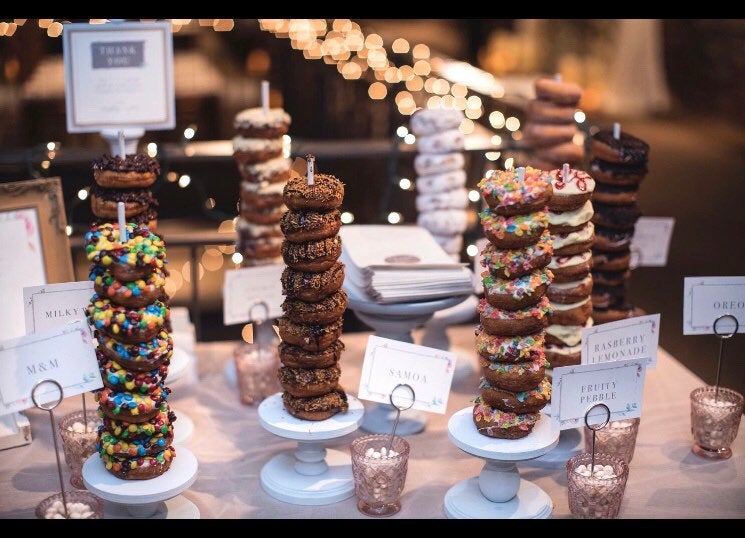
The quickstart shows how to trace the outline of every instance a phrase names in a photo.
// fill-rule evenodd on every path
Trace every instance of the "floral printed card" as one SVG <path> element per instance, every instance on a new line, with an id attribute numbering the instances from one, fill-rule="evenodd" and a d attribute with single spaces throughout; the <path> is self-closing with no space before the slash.
<path id="1" fill-rule="evenodd" d="M 553 372 L 552 385 L 551 418 L 558 421 L 561 429 L 570 429 L 584 426 L 585 416 L 589 409 L 598 404 L 605 404 L 610 409 L 610 421 L 639 417 L 641 413 L 644 381 L 647 363 L 647 359 L 632 359 L 592 364 L 587 364 L 555 368 Z M 590 425 L 604 421 L 607 415 L 605 409 L 597 407 L 590 414 Z"/>
<path id="2" fill-rule="evenodd" d="M 581 364 L 592 364 L 635 358 L 648 360 L 648 368 L 654 368 L 656 364 L 660 321 L 660 313 L 605 323 L 581 330 Z"/>
<path id="3" fill-rule="evenodd" d="M 103 386 L 94 348 L 91 344 L 90 329 L 85 321 L 78 320 L 49 330 L 0 342 L 0 416 L 35 406 L 30 395 L 38 382 L 46 380 L 54 380 L 63 387 L 64 397 L 67 397 L 98 389 Z M 38 403 L 47 403 L 59 399 L 59 391 L 52 383 L 41 385 L 37 392 L 36 396 Z"/>
<path id="4" fill-rule="evenodd" d="M 394 388 L 400 384 L 406 384 L 412 387 L 415 394 L 414 409 L 441 414 L 445 414 L 457 356 L 453 353 L 437 349 L 370 335 L 365 354 L 358 393 L 358 398 L 386 404 L 390 403 L 389 397 Z"/>
<path id="5" fill-rule="evenodd" d="M 745 276 L 732 276 L 728 277 L 685 277 L 684 282 L 683 334 L 687 335 L 698 334 L 728 334 L 734 332 L 737 324 L 737 332 L 741 333 L 745 332 Z M 722 316 L 721 322 L 716 321 Z M 716 322 L 716 331 L 714 326 Z"/>

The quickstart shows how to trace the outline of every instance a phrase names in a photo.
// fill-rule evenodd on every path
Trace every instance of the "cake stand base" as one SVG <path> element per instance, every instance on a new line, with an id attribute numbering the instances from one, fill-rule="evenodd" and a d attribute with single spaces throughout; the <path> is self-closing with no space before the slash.
<path id="1" fill-rule="evenodd" d="M 394 407 L 388 404 L 372 403 L 367 403 L 365 416 L 360 428 L 369 433 L 381 434 L 390 433 L 395 419 L 396 411 Z M 427 421 L 426 413 L 411 409 L 410 410 L 402 411 L 397 429 L 396 434 L 401 436 L 412 435 L 419 433 L 425 429 Z"/>
<path id="2" fill-rule="evenodd" d="M 552 514 L 553 504 L 550 498 L 541 488 L 526 480 L 520 480 L 517 495 L 507 502 L 493 502 L 484 497 L 480 489 L 478 477 L 472 477 L 458 483 L 447 491 L 444 502 L 444 510 L 447 517 L 453 519 L 546 519 Z"/>
<path id="3" fill-rule="evenodd" d="M 548 518 L 554 506 L 547 494 L 536 485 L 520 478 L 516 463 L 522 461 L 538 458 L 552 450 L 559 442 L 559 427 L 546 416 L 537 422 L 531 433 L 523 438 L 514 440 L 494 438 L 482 435 L 476 429 L 472 416 L 473 407 L 467 407 L 453 414 L 448 423 L 448 434 L 451 441 L 464 452 L 486 460 L 479 476 L 458 483 L 449 490 L 445 499 L 445 512 L 448 517 L 478 518 L 482 517 L 527 518 Z"/>
<path id="4" fill-rule="evenodd" d="M 177 420 L 174 424 L 174 437 L 173 444 L 178 445 L 182 445 L 188 443 L 192 437 L 195 429 L 194 422 L 189 416 L 189 415 L 179 410 L 174 410 L 177 416 Z"/>
<path id="5" fill-rule="evenodd" d="M 116 511 L 124 511 L 132 518 L 152 518 L 168 509 L 168 505 L 163 506 L 163 502 L 174 498 L 191 486 L 197 478 L 198 464 L 195 456 L 187 449 L 180 447 L 168 471 L 157 477 L 147 480 L 122 480 L 106 470 L 98 454 L 91 455 L 84 464 L 82 470 L 83 480 L 87 490 L 108 502 L 121 506 Z M 171 504 L 175 508 L 185 504 Z"/>
<path id="6" fill-rule="evenodd" d="M 223 370 L 224 377 L 227 384 L 230 388 L 237 388 L 237 375 L 236 368 L 234 360 L 227 361 Z"/>
<path id="7" fill-rule="evenodd" d="M 288 453 L 282 453 L 275 456 L 262 468 L 260 475 L 262 488 L 272 497 L 286 503 L 302 505 L 325 505 L 341 501 L 354 495 L 354 483 L 351 467 L 351 459 L 349 455 L 337 450 L 325 450 L 325 462 L 328 468 L 324 473 L 309 476 L 298 473 L 295 466 L 297 461 L 296 456 Z"/>
<path id="8" fill-rule="evenodd" d="M 158 503 L 155 513 L 147 519 L 200 519 L 200 512 L 197 506 L 191 501 L 182 495 L 179 495 L 171 499 Z M 132 519 L 132 515 L 127 506 L 104 501 L 104 519 Z"/>
<path id="9" fill-rule="evenodd" d="M 349 410 L 345 413 L 340 413 L 322 421 L 309 421 L 295 418 L 285 410 L 280 392 L 262 401 L 258 408 L 260 423 L 267 431 L 284 438 L 296 440 L 298 444 L 294 453 L 285 452 L 275 456 L 263 466 L 260 476 L 262 486 L 266 493 L 278 500 L 296 505 L 325 505 L 341 501 L 354 495 L 354 485 L 350 456 L 337 450 L 327 450 L 322 442 L 341 437 L 357 430 L 363 418 L 364 408 L 361 402 L 355 397 L 348 395 Z"/>
<path id="10" fill-rule="evenodd" d="M 692 452 L 696 455 L 703 458 L 707 459 L 718 460 L 723 460 L 731 458 L 732 452 L 730 448 L 714 449 L 709 449 L 702 447 L 699 444 L 695 443 L 692 446 Z"/>

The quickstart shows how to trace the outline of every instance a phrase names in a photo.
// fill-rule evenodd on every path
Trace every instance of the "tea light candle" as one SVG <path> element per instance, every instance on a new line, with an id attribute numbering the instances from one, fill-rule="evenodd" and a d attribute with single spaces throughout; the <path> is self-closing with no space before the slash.
<path id="1" fill-rule="evenodd" d="M 67 508 L 70 519 L 86 519 L 93 516 L 93 510 L 88 504 L 79 502 L 67 502 Z M 64 508 L 62 501 L 57 500 L 45 511 L 45 519 L 66 519 Z"/>

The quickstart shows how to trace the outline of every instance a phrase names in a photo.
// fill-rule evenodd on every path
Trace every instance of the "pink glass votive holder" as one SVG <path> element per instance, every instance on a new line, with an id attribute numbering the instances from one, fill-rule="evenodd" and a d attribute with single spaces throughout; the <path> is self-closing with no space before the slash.
<path id="1" fill-rule="evenodd" d="M 70 484 L 74 487 L 82 490 L 86 489 L 82 477 L 82 467 L 87 458 L 96 452 L 97 433 L 102 421 L 95 410 L 89 410 L 85 418 L 83 411 L 77 411 L 64 415 L 58 422 L 62 442 L 65 460 L 71 470 Z M 87 417 L 87 425 L 84 423 Z"/>
<path id="2" fill-rule="evenodd" d="M 622 459 L 608 454 L 596 452 L 593 469 L 594 474 L 585 477 L 582 473 L 590 469 L 592 462 L 592 455 L 588 453 L 583 453 L 572 457 L 567 461 L 568 497 L 570 511 L 575 518 L 584 519 L 611 519 L 617 517 L 623 497 L 630 467 Z"/>
<path id="3" fill-rule="evenodd" d="M 731 457 L 732 452 L 730 447 L 737 435 L 743 410 L 743 395 L 733 390 L 720 387 L 717 395 L 715 386 L 706 386 L 693 390 L 690 395 L 691 405 L 691 429 L 694 439 L 692 450 L 698 456 L 711 459 L 727 459 Z"/>
<path id="4" fill-rule="evenodd" d="M 234 360 L 240 399 L 243 404 L 248 405 L 259 403 L 267 397 L 281 390 L 277 377 L 277 373 L 280 363 L 276 344 L 257 345 L 243 343 L 234 350 Z"/>
<path id="5" fill-rule="evenodd" d="M 410 446 L 404 438 L 395 435 L 391 446 L 394 456 L 388 450 L 391 436 L 383 434 L 374 434 L 360 437 L 352 440 L 351 447 L 352 468 L 355 486 L 355 492 L 358 499 L 357 507 L 362 513 L 372 516 L 389 516 L 398 512 L 401 507 L 400 498 L 405 484 Z"/>
<path id="6" fill-rule="evenodd" d="M 62 493 L 57 493 L 44 499 L 37 505 L 35 513 L 37 519 L 104 519 L 104 509 L 102 500 L 94 495 L 86 491 L 73 490 L 65 492 L 67 503 L 67 514 L 65 513 Z"/>
<path id="7" fill-rule="evenodd" d="M 633 418 L 609 422 L 607 426 L 596 431 L 595 449 L 597 454 L 599 452 L 609 454 L 618 457 L 623 460 L 628 464 L 633 458 L 640 420 L 639 418 Z M 585 427 L 584 429 L 585 447 L 585 452 L 591 452 L 592 448 L 592 431 Z"/>

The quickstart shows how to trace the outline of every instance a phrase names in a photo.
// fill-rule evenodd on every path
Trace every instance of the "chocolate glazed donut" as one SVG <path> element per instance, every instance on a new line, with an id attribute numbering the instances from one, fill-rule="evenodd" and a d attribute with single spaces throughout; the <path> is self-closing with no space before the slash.
<path id="1" fill-rule="evenodd" d="M 340 210 L 334 210 L 327 212 L 320 212 L 305 210 L 298 211 L 287 211 L 282 217 L 280 223 L 280 227 L 287 240 L 293 243 L 301 243 L 311 241 L 316 241 L 335 236 L 338 232 L 341 226 Z"/>
<path id="2" fill-rule="evenodd" d="M 340 289 L 343 283 L 345 274 L 344 265 L 340 262 L 336 262 L 328 269 L 319 273 L 310 273 L 303 271 L 298 271 L 288 267 L 285 268 L 281 277 L 282 289 L 282 293 L 290 298 L 304 301 L 313 302 L 318 301 L 324 298 Z"/>
<path id="3" fill-rule="evenodd" d="M 341 254 L 342 244 L 340 236 L 333 237 L 304 243 L 292 243 L 286 240 L 282 244 L 282 256 L 286 264 L 293 269 L 300 271 L 317 272 L 325 271 L 332 267 Z"/>

